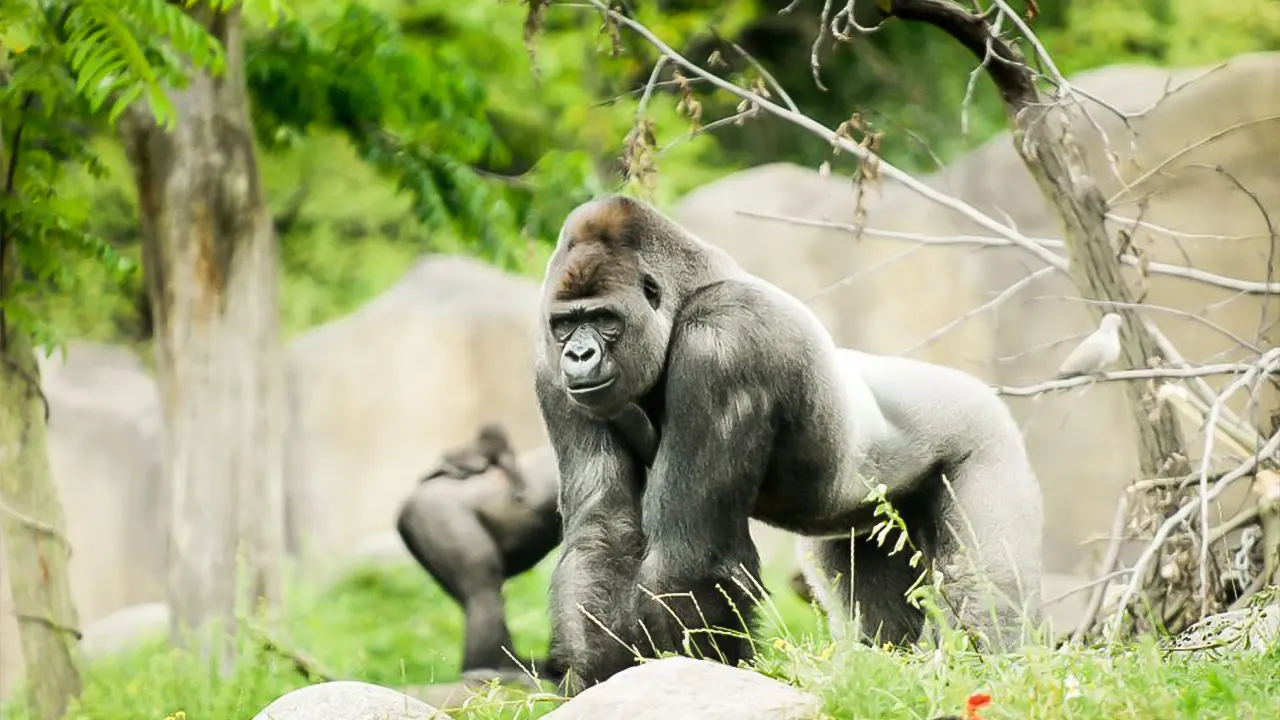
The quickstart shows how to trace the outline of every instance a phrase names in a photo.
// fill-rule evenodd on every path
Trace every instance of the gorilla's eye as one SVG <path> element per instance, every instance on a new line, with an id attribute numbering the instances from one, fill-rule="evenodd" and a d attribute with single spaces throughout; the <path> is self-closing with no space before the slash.
<path id="1" fill-rule="evenodd" d="M 645 275 L 642 284 L 642 289 L 646 299 L 653 309 L 658 309 L 660 305 L 660 291 L 656 282 L 651 276 Z"/>

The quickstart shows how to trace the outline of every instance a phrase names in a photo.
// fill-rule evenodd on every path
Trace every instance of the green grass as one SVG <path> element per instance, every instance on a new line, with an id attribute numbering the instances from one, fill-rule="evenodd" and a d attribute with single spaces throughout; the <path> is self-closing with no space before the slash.
<path id="1" fill-rule="evenodd" d="M 981 713 L 986 720 L 1045 718 L 1084 720 L 1203 718 L 1275 718 L 1280 707 L 1280 647 L 1265 655 L 1204 662 L 1164 656 L 1152 641 L 1127 648 L 1124 652 L 1031 650 L 1015 656 L 980 657 L 972 653 L 922 650 L 892 652 L 876 648 L 835 646 L 814 610 L 794 596 L 779 576 L 767 578 L 774 591 L 763 613 L 757 665 L 762 673 L 793 683 L 820 696 L 830 717 L 887 720 L 928 720 L 944 713 L 960 713 L 970 692 L 990 691 L 994 702 Z M 339 677 L 398 687 L 457 680 L 463 622 L 460 610 L 415 566 L 358 569 L 324 591 L 297 588 L 288 602 L 287 644 L 314 658 L 321 667 Z M 231 678 L 219 679 L 208 666 L 156 640 L 132 652 L 94 663 L 86 672 L 84 693 L 67 718 L 78 720 L 163 720 L 175 715 L 190 720 L 249 718 L 275 698 L 306 683 L 291 663 L 247 639 L 241 643 L 241 659 Z M 553 558 L 506 586 L 509 619 L 518 653 L 542 656 L 547 645 L 546 589 Z M 517 698 L 504 701 L 493 699 L 453 713 L 455 719 L 534 718 L 556 708 L 556 703 Z M 11 707 L 0 715 L 15 720 L 26 720 L 24 713 Z"/>

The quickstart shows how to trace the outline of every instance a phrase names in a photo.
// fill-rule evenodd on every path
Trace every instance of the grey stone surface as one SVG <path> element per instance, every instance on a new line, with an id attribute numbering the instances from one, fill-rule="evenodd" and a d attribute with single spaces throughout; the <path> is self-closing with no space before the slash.
<path id="1" fill-rule="evenodd" d="M 1213 657 L 1229 654 L 1262 654 L 1280 644 L 1280 604 L 1271 604 L 1261 607 L 1253 607 L 1216 614 L 1205 618 L 1178 635 L 1170 645 L 1174 650 L 1204 657 Z"/>
<path id="2" fill-rule="evenodd" d="M 90 623 L 84 628 L 80 647 L 88 660 L 95 660 L 132 649 L 148 639 L 165 634 L 169 631 L 169 612 L 166 602 L 149 602 L 123 608 Z"/>
<path id="3" fill-rule="evenodd" d="M 304 687 L 283 695 L 254 716 L 254 720 L 451 720 L 450 716 L 426 703 L 390 688 L 356 681 L 333 681 Z"/>
<path id="4" fill-rule="evenodd" d="M 714 662 L 681 657 L 671 657 L 634 667 L 619 673 L 609 680 L 586 690 L 558 709 L 543 717 L 559 720 L 806 720 L 819 717 L 822 704 L 817 697 L 760 674 Z"/>

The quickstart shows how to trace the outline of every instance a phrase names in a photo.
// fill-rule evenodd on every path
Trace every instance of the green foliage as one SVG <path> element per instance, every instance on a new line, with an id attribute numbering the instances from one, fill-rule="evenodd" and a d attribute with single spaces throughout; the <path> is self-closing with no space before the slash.
<path id="1" fill-rule="evenodd" d="M 429 230 L 445 229 L 476 240 L 480 253 L 509 268 L 520 265 L 513 239 L 525 231 L 538 235 L 545 241 L 555 233 L 551 216 L 542 213 L 535 200 L 549 189 L 569 203 L 579 202 L 599 188 L 592 185 L 589 159 L 582 153 L 546 153 L 534 170 L 517 177 L 505 177 L 491 170 L 510 167 L 512 155 L 489 115 L 486 88 L 460 44 L 447 42 L 414 43 L 389 15 L 353 2 L 332 15 L 316 15 L 308 21 L 290 20 L 249 42 L 246 61 L 248 84 L 255 97 L 255 123 L 266 148 L 290 147 L 314 127 L 330 127 L 344 132 L 364 160 L 396 180 L 397 186 L 412 198 L 411 211 Z"/>
<path id="2" fill-rule="evenodd" d="M 68 5 L 23 1 L 5 4 L 1 24 L 0 74 L 6 81 L 0 88 L 0 142 L 3 146 L 3 186 L 0 190 L 0 306 L 3 324 L 31 334 L 39 346 L 57 345 L 55 329 L 33 310 L 32 297 L 74 289 L 76 278 L 70 269 L 79 258 L 96 260 L 117 280 L 126 281 L 137 267 L 83 225 L 87 208 L 71 206 L 60 200 L 55 188 L 68 165 L 84 167 L 92 176 L 101 177 L 102 168 L 83 137 L 97 124 L 111 123 L 159 72 L 142 54 L 139 30 L 130 20 L 130 10 L 147 5 L 139 2 L 110 7 L 95 3 Z M 151 20 L 182 12 L 176 8 L 160 8 Z"/>
<path id="3" fill-rule="evenodd" d="M 12 0 L 0 6 L 0 213 L 0 330 L 11 326 L 31 334 L 38 346 L 59 345 L 57 327 L 40 313 L 42 302 L 85 291 L 81 270 L 87 262 L 118 285 L 138 285 L 138 264 L 90 227 L 91 206 L 68 201 L 59 191 L 69 169 L 82 169 L 92 181 L 102 181 L 105 171 L 89 140 L 97 132 L 110 131 L 124 112 L 145 97 L 156 122 L 171 126 L 174 113 L 163 88 L 183 85 L 188 66 L 220 73 L 224 62 L 222 46 L 182 7 L 195 5 L 195 0 L 173 3 L 160 0 L 79 0 L 74 2 Z M 230 8 L 233 0 L 213 0 L 197 12 Z M 261 11 L 276 8 L 276 0 L 260 0 L 252 5 Z"/>
<path id="4" fill-rule="evenodd" d="M 1045 41 L 1064 72 L 1071 73 L 1114 63 L 1139 62 L 1178 66 L 1192 66 L 1221 61 L 1240 53 L 1280 49 L 1280 4 L 1270 0 L 1247 0 L 1225 4 L 1216 0 L 1143 0 L 1119 4 L 1106 0 L 1073 0 L 1063 4 L 1063 22 L 1043 32 Z"/>
<path id="5" fill-rule="evenodd" d="M 107 103 L 109 122 L 114 122 L 123 111 L 145 94 L 157 121 L 169 127 L 173 121 L 173 110 L 165 94 L 165 83 L 181 83 L 187 71 L 178 54 L 187 54 L 195 68 L 220 73 L 224 62 L 222 48 L 198 22 L 180 8 L 160 0 L 131 0 L 124 2 L 97 0 L 81 0 L 66 5 L 65 18 L 67 60 L 76 77 L 75 91 L 88 100 L 90 111 L 96 113 Z"/>
<path id="6" fill-rule="evenodd" d="M 552 4 L 545 9 L 531 59 L 524 37 L 527 4 L 513 0 L 459 3 L 448 0 L 291 1 L 291 16 L 273 25 L 283 0 L 255 0 L 246 9 L 246 70 L 262 152 L 259 158 L 273 212 L 286 212 L 301 182 L 308 186 L 296 221 L 281 235 L 285 324 L 293 332 L 348 312 L 389 285 L 422 252 L 474 253 L 517 272 L 537 273 L 566 211 L 590 195 L 623 187 L 624 140 L 635 124 L 638 98 L 658 55 L 644 40 L 627 31 L 608 32 L 594 9 Z M 889 22 L 881 32 L 847 43 L 825 40 L 818 50 L 823 91 L 814 81 L 810 60 L 822 3 L 801 3 L 785 16 L 778 13 L 790 0 L 665 0 L 635 6 L 638 18 L 689 58 L 703 63 L 714 51 L 729 64 L 716 73 L 750 83 L 758 74 L 725 40 L 737 42 L 777 78 L 803 111 L 834 128 L 856 113 L 879 133 L 884 157 L 909 171 L 929 172 L 1006 127 L 989 81 L 979 74 L 968 114 L 969 135 L 961 135 L 961 111 L 975 58 L 936 30 L 913 23 Z M 1225 4 L 1204 0 L 1138 0 L 1132 3 L 1067 0 L 1041 4 L 1036 26 L 1066 73 L 1121 61 L 1196 63 L 1220 60 L 1233 52 L 1276 48 L 1279 4 L 1269 0 Z M 674 84 L 659 86 L 645 111 L 655 134 L 656 202 L 664 205 L 736 168 L 784 160 L 815 167 L 827 159 L 840 174 L 855 171 L 847 153 L 834 158 L 828 145 L 788 123 L 762 116 L 694 135 Z M 135 272 L 122 297 L 93 261 L 68 263 L 68 274 L 104 300 L 88 305 L 64 294 L 42 301 L 54 326 L 112 341 L 141 324 L 134 309 L 140 284 Z M 136 239 L 123 229 L 136 224 L 125 164 L 109 163 L 113 177 L 103 181 L 79 171 L 64 179 L 57 192 L 95 209 L 72 214 L 87 217 L 89 234 L 108 239 L 122 256 L 137 260 Z M 96 1 L 149 32 L 143 51 L 160 73 L 173 63 L 156 53 L 166 25 L 146 14 L 163 0 Z M 738 100 L 695 82 L 692 96 L 701 104 L 703 125 L 735 112 Z M 6 47 L 32 47 L 22 37 L 45 20 L 0 23 Z M 29 15 L 37 0 L 0 5 L 3 18 Z"/>

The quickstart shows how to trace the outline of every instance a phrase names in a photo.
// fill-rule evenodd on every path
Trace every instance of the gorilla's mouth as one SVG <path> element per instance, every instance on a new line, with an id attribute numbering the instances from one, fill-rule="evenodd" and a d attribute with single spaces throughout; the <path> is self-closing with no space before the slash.
<path id="1" fill-rule="evenodd" d="M 617 381 L 615 377 L 593 385 L 567 385 L 568 392 L 573 395 L 579 395 L 593 393 L 608 388 Z"/>

